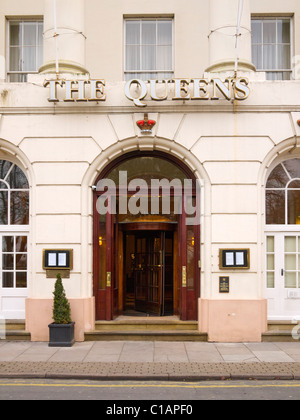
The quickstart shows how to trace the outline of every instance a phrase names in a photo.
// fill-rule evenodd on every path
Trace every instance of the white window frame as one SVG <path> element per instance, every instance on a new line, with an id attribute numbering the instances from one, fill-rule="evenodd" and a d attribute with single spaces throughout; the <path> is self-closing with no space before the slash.
<path id="1" fill-rule="evenodd" d="M 134 79 L 136 74 L 140 75 L 139 79 L 143 79 L 142 75 L 146 73 L 152 73 L 154 77 L 152 78 L 156 79 L 158 73 L 170 73 L 170 77 L 173 77 L 174 71 L 174 17 L 162 17 L 160 18 L 124 18 L 124 43 L 123 66 L 124 70 L 123 72 L 125 81 L 127 75 L 132 74 Z M 172 25 L 172 64 L 172 68 L 167 70 L 156 69 L 154 70 L 145 70 L 147 69 L 139 70 L 127 70 L 126 67 L 126 26 L 127 28 L 126 21 L 135 21 L 140 22 L 140 32 L 141 30 L 141 22 L 144 21 L 156 22 L 161 21 L 170 21 Z M 141 41 L 139 45 L 140 47 L 140 52 L 142 52 L 142 46 Z M 140 53 L 140 60 L 141 60 L 143 54 Z M 141 40 L 141 33 L 140 35 L 140 42 Z M 157 44 L 154 45 L 157 47 Z"/>
<path id="2" fill-rule="evenodd" d="M 284 187 L 277 188 L 271 187 L 265 187 L 265 210 L 266 208 L 266 191 L 280 191 L 284 192 L 284 196 L 285 202 L 284 204 L 285 208 L 285 224 L 279 224 L 275 225 L 271 224 L 267 224 L 267 220 L 266 219 L 267 215 L 265 211 L 265 221 L 266 231 L 270 230 L 275 231 L 284 229 L 286 231 L 295 231 L 300 230 L 300 225 L 294 224 L 289 224 L 288 221 L 288 192 L 293 190 L 296 191 L 300 191 L 300 188 L 289 188 L 290 184 L 295 181 L 300 181 L 300 178 L 292 178 L 284 165 L 287 160 L 288 159 L 284 159 L 276 165 L 272 170 L 276 168 L 277 166 L 281 165 L 289 180 Z M 267 179 L 268 180 L 272 172 L 271 170 Z M 300 158 L 296 157 L 299 161 L 300 163 Z M 278 230 L 277 227 L 281 227 Z"/>
<path id="3" fill-rule="evenodd" d="M 257 71 L 261 72 L 272 73 L 289 73 L 290 75 L 290 80 L 294 78 L 293 63 L 292 63 L 294 51 L 294 40 L 293 35 L 294 31 L 293 18 L 290 16 L 257 16 L 253 15 L 252 17 L 251 15 L 251 22 L 255 20 L 262 21 L 268 20 L 271 21 L 285 20 L 289 20 L 290 24 L 290 61 L 291 61 L 290 65 L 290 69 L 273 69 L 261 68 L 263 69 L 258 68 Z M 251 48 L 253 44 L 254 45 L 260 45 L 262 49 L 262 64 L 264 63 L 263 54 L 263 44 L 264 46 L 263 39 L 261 44 L 255 44 L 251 42 Z M 280 45 L 278 44 L 277 43 L 277 24 L 276 26 L 276 43 L 273 44 L 276 45 Z M 278 79 L 271 79 L 269 80 L 275 81 Z M 276 56 L 277 54 L 277 47 L 276 49 Z"/>
<path id="4" fill-rule="evenodd" d="M 30 74 L 38 74 L 38 68 L 34 71 L 25 71 L 21 70 L 21 71 L 10 70 L 10 23 L 18 23 L 22 25 L 22 43 L 20 46 L 23 54 L 24 42 L 24 23 L 36 23 L 34 24 L 43 23 L 43 18 L 39 17 L 35 18 L 24 18 L 22 17 L 20 18 L 7 19 L 6 32 L 7 41 L 6 48 L 7 53 L 6 54 L 7 58 L 6 63 L 7 61 L 6 70 L 6 78 L 9 83 L 13 83 L 10 80 L 10 76 L 15 74 L 21 76 L 21 81 L 18 83 L 27 82 L 27 76 Z M 39 45 L 38 43 L 38 39 L 36 39 L 36 44 L 35 46 L 36 50 L 35 54 L 37 59 L 39 53 L 38 52 Z M 38 30 L 37 33 L 38 35 Z"/>

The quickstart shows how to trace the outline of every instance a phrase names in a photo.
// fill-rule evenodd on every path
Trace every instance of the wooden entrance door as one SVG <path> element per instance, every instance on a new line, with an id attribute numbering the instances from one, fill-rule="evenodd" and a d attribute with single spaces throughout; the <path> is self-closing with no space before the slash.
<path id="1" fill-rule="evenodd" d="M 165 232 L 143 232 L 135 235 L 134 275 L 135 309 L 137 311 L 158 315 L 163 315 L 164 311 L 164 285 L 165 271 L 164 254 Z"/>

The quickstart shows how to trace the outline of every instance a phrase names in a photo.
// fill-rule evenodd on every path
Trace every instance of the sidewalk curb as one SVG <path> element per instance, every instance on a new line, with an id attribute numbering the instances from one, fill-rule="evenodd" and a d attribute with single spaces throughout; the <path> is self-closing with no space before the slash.
<path id="1" fill-rule="evenodd" d="M 82 369 L 84 364 L 79 365 L 76 372 L 76 362 L 74 367 L 68 371 L 59 371 L 59 366 L 54 370 L 50 368 L 38 369 L 38 363 L 34 367 L 31 363 L 28 369 L 24 363 L 24 368 L 17 370 L 7 362 L 6 369 L 0 369 L 0 379 L 40 379 L 63 380 L 82 380 L 105 381 L 136 381 L 187 382 L 224 381 L 235 381 L 239 380 L 250 381 L 270 380 L 275 381 L 287 381 L 300 380 L 300 372 L 298 367 L 294 372 L 292 368 L 293 363 L 291 363 L 290 370 L 283 370 L 280 372 L 274 372 L 274 366 L 270 363 L 270 372 L 266 372 L 266 364 L 263 364 L 263 370 L 250 373 L 251 367 L 247 372 L 237 371 L 235 364 L 232 365 L 236 368 L 225 372 L 196 372 L 184 371 L 169 373 L 166 372 L 162 373 L 126 372 L 116 371 L 112 373 L 106 372 L 84 372 Z M 203 368 L 206 366 L 203 363 Z M 133 363 L 132 369 L 135 364 Z"/>

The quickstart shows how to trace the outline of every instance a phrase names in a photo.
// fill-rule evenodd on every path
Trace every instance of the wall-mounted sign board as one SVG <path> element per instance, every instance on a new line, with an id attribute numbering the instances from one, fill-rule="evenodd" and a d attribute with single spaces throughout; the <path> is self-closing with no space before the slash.
<path id="1" fill-rule="evenodd" d="M 219 293 L 229 293 L 229 277 L 219 277 Z"/>
<path id="2" fill-rule="evenodd" d="M 219 260 L 219 265 L 220 269 L 249 269 L 250 267 L 250 250 L 248 249 L 220 249 Z"/>
<path id="3" fill-rule="evenodd" d="M 71 270 L 73 267 L 73 250 L 71 249 L 53 249 L 49 250 L 44 250 L 43 253 L 43 269 L 46 270 L 60 270 L 58 269 L 67 270 Z"/>

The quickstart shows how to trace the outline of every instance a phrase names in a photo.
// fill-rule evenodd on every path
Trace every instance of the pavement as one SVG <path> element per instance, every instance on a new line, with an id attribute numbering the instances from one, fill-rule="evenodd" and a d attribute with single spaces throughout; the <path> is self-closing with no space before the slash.
<path id="1" fill-rule="evenodd" d="M 240 343 L 179 342 L 153 341 L 117 341 L 77 342 L 71 347 L 49 347 L 47 342 L 7 341 L 0 341 L 0 378 L 23 378 L 66 379 L 113 380 L 127 380 L 188 381 L 244 379 L 251 380 L 267 379 L 276 380 L 300 380 L 300 342 Z"/>

